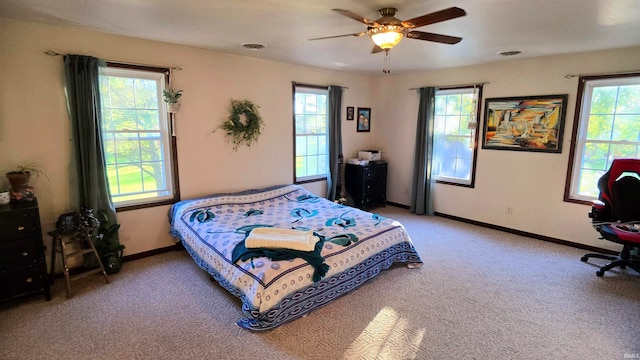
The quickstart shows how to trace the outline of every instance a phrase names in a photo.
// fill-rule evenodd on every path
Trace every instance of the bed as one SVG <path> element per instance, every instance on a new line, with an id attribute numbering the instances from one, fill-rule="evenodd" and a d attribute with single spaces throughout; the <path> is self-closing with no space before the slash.
<path id="1" fill-rule="evenodd" d="M 252 330 L 268 330 L 300 317 L 355 289 L 395 263 L 403 263 L 411 268 L 420 266 L 422 261 L 404 227 L 396 221 L 354 208 L 338 204 L 314 195 L 299 185 L 282 185 L 264 189 L 228 194 L 218 194 L 191 200 L 183 200 L 173 205 L 169 212 L 170 234 L 180 241 L 198 266 L 210 274 L 219 284 L 241 300 L 243 316 L 236 322 L 240 327 Z M 306 256 L 293 256 L 281 259 L 267 252 L 262 255 L 251 253 L 239 259 L 238 252 L 253 229 L 262 227 L 311 231 L 318 239 L 313 253 L 319 256 L 321 265 Z"/>

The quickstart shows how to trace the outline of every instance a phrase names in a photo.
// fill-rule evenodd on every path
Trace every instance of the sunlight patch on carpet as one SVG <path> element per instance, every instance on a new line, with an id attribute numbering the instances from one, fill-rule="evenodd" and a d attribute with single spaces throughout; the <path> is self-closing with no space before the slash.
<path id="1" fill-rule="evenodd" d="M 415 359 L 426 330 L 424 327 L 420 328 L 411 328 L 408 321 L 400 316 L 395 310 L 389 307 L 384 307 L 368 325 L 356 339 L 347 349 L 344 355 L 344 359 Z"/>

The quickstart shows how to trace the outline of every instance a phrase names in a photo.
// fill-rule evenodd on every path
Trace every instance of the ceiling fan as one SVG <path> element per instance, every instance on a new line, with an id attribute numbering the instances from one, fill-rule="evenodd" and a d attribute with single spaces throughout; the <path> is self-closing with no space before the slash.
<path id="1" fill-rule="evenodd" d="M 318 40 L 350 36 L 354 36 L 358 37 L 366 35 L 370 36 L 375 45 L 371 53 L 376 53 L 384 51 L 386 53 L 384 73 L 389 73 L 388 66 L 388 52 L 404 38 L 414 39 L 435 42 L 446 44 L 456 44 L 463 39 L 459 37 L 412 30 L 416 28 L 465 16 L 466 12 L 462 9 L 457 7 L 452 7 L 403 21 L 395 18 L 396 8 L 388 7 L 379 10 L 380 17 L 376 20 L 371 20 L 367 18 L 348 10 L 340 9 L 332 9 L 333 11 L 367 25 L 367 30 L 362 32 L 356 33 L 323 37 L 308 39 L 311 40 Z"/>

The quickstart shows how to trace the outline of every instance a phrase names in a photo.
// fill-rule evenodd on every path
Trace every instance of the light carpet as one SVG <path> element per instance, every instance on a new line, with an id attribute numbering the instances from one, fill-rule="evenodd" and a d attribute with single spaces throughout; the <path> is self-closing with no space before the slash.
<path id="1" fill-rule="evenodd" d="M 185 251 L 173 251 L 125 263 L 122 272 L 111 276 L 111 283 L 106 285 L 98 275 L 72 282 L 73 297 L 67 300 L 62 279 L 57 279 L 52 289 L 54 298 L 49 302 L 38 296 L 0 308 L 0 359 L 311 359 L 622 359 L 640 356 L 640 275 L 631 270 L 615 270 L 600 278 L 595 275 L 597 265 L 580 262 L 583 250 L 436 217 L 415 216 L 404 209 L 388 206 L 373 211 L 404 223 L 425 264 L 417 269 L 395 266 L 348 294 L 306 316 L 271 331 L 258 333 L 240 329 L 234 322 L 241 316 L 240 301 L 208 278 L 195 264 Z"/>

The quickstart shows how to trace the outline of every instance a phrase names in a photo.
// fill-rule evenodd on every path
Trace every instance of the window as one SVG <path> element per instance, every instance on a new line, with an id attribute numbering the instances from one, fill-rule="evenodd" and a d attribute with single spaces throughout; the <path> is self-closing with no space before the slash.
<path id="1" fill-rule="evenodd" d="M 434 145 L 432 167 L 432 176 L 439 182 L 474 187 L 477 140 L 478 136 L 476 129 L 479 110 L 477 106 L 477 99 L 481 97 L 481 87 L 466 87 L 464 88 L 440 89 L 436 91 L 435 102 L 434 135 Z"/>
<path id="2" fill-rule="evenodd" d="M 326 178 L 329 172 L 328 149 L 328 88 L 294 85 L 294 124 L 295 138 L 294 142 L 295 152 L 295 181 L 298 183 L 317 180 Z"/>
<path id="3" fill-rule="evenodd" d="M 581 77 L 579 82 L 578 95 L 578 103 L 576 107 L 576 120 L 574 124 L 572 151 L 573 155 L 569 170 L 571 180 L 568 195 L 565 190 L 565 200 L 590 201 L 596 199 L 599 193 L 597 185 L 598 180 L 609 168 L 613 160 L 617 158 L 640 158 L 640 72 L 627 76 L 603 76 Z"/>
<path id="4" fill-rule="evenodd" d="M 109 188 L 112 201 L 118 209 L 170 203 L 177 200 L 177 181 L 174 161 L 175 139 L 171 137 L 167 111 L 161 94 L 165 87 L 166 77 L 164 69 L 144 70 L 140 68 L 133 69 L 108 66 L 102 70 L 100 77 L 100 87 L 103 145 Z"/>

